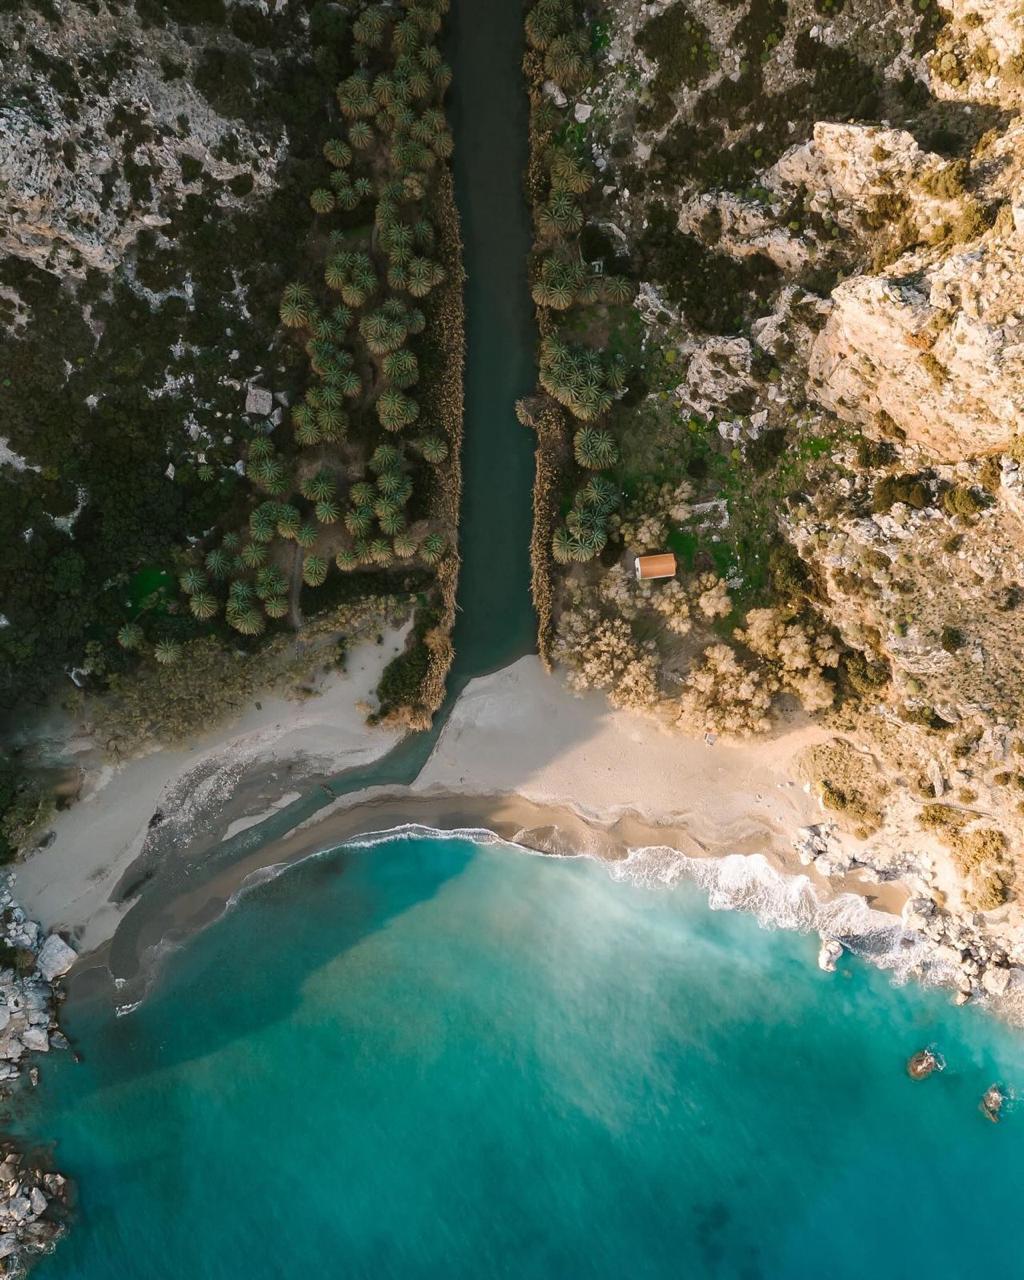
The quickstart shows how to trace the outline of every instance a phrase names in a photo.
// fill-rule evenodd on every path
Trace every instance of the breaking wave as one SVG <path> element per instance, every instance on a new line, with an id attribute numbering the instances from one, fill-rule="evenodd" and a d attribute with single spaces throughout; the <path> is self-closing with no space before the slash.
<path id="1" fill-rule="evenodd" d="M 691 857 L 668 846 L 645 846 L 629 850 L 628 857 L 608 867 L 613 879 L 649 888 L 672 886 L 685 877 L 705 890 L 711 910 L 739 910 L 752 914 L 761 926 L 810 933 L 841 942 L 846 949 L 893 973 L 897 982 L 905 980 L 926 961 L 929 948 L 920 935 L 905 928 L 898 916 L 872 908 L 862 897 L 849 892 L 823 899 L 806 875 L 782 873 L 771 865 L 764 856 L 735 854 L 712 858 Z"/>

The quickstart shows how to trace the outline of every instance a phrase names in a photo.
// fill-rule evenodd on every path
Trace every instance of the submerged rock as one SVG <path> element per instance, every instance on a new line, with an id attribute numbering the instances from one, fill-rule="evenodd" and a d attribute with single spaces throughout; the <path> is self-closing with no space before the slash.
<path id="1" fill-rule="evenodd" d="M 931 1050 L 927 1048 L 913 1054 L 907 1063 L 906 1070 L 911 1079 L 918 1080 L 924 1079 L 937 1070 L 942 1070 L 942 1064 L 936 1054 Z"/>
<path id="2" fill-rule="evenodd" d="M 997 1123 L 1001 1117 L 1001 1113 L 1005 1100 L 1005 1096 L 998 1085 L 994 1084 L 983 1095 L 979 1105 L 981 1111 L 992 1123 Z"/>

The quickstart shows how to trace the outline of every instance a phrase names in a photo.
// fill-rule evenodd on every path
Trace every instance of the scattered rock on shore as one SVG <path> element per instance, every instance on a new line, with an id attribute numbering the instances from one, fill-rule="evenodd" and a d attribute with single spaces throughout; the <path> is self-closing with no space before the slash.
<path id="1" fill-rule="evenodd" d="M 68 972 L 78 956 L 72 947 L 56 934 L 43 937 L 38 925 L 28 919 L 12 897 L 9 877 L 0 881 L 0 1099 L 8 1097 L 26 1065 L 26 1055 L 67 1047 L 67 1040 L 57 1027 L 55 981 Z M 63 1214 L 68 1182 L 61 1174 L 36 1167 L 11 1142 L 0 1143 L 0 1277 L 22 1275 L 32 1255 L 50 1250 L 64 1231 Z M 38 1078 L 38 1069 L 32 1065 L 27 1071 L 33 1086 Z"/>

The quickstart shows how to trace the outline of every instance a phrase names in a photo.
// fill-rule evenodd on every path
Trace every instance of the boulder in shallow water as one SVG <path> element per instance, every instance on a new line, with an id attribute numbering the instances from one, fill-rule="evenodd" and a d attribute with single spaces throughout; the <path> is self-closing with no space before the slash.
<path id="1" fill-rule="evenodd" d="M 999 1086 L 994 1084 L 984 1094 L 979 1105 L 982 1112 L 993 1124 L 999 1121 L 1005 1098 L 1003 1093 Z"/>
<path id="2" fill-rule="evenodd" d="M 818 956 L 818 966 L 823 972 L 835 972 L 837 962 L 842 955 L 844 948 L 838 940 L 832 939 L 823 939 Z"/>
<path id="3" fill-rule="evenodd" d="M 1005 994 L 1011 981 L 1012 971 L 1008 968 L 997 966 L 990 966 L 984 970 L 981 979 L 981 983 L 984 989 L 988 994 L 998 997 Z"/>
<path id="4" fill-rule="evenodd" d="M 907 1063 L 907 1073 L 911 1079 L 918 1080 L 924 1079 L 935 1071 L 941 1068 L 941 1064 L 935 1053 L 926 1048 L 913 1054 Z"/>
<path id="5" fill-rule="evenodd" d="M 28 1027 L 21 1034 L 21 1040 L 26 1050 L 37 1052 L 48 1052 L 50 1047 L 48 1034 L 45 1029 L 37 1027 Z"/>

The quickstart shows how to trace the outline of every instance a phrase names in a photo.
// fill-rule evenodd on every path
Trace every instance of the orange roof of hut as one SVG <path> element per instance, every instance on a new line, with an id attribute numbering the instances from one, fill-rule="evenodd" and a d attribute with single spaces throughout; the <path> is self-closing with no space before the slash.
<path id="1" fill-rule="evenodd" d="M 669 578 L 675 576 L 677 567 L 676 557 L 672 552 L 640 556 L 636 557 L 634 563 L 637 580 L 645 580 L 659 578 Z"/>

